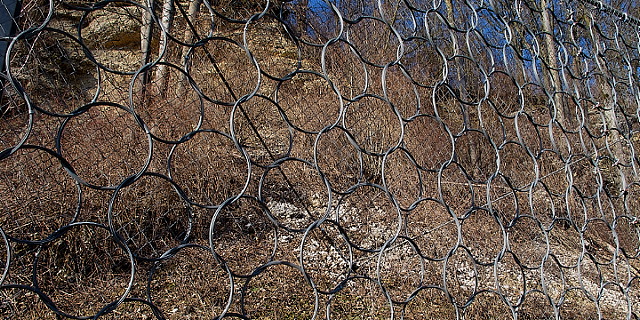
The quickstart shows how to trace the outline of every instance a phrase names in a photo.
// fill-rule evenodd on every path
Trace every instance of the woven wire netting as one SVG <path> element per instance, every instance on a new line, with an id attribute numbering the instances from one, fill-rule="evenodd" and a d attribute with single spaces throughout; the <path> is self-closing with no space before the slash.
<path id="1" fill-rule="evenodd" d="M 282 2 L 239 0 L 167 0 L 163 2 L 23 0 L 11 26 L 2 30 L 4 47 L 0 115 L 0 246 L 1 258 L 0 315 L 7 318 L 220 319 L 548 319 L 552 318 L 635 319 L 640 315 L 640 236 L 637 217 L 640 207 L 639 142 L 640 22 L 633 14 L 640 11 L 637 2 L 614 3 L 591 0 L 504 1 L 500 0 L 395 0 L 387 1 L 297 0 Z"/>

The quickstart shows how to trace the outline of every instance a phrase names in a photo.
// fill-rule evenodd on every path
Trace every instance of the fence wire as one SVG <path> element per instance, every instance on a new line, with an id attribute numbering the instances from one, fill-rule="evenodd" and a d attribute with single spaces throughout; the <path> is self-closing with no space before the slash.
<path id="1" fill-rule="evenodd" d="M 579 0 L 392 0 L 388 1 L 338 0 L 247 1 L 241 0 L 87 1 L 25 0 L 20 3 L 4 2 L 0 51 L 4 52 L 0 112 L 0 225 L 1 245 L 0 312 L 4 318 L 143 319 L 576 319 L 637 319 L 640 315 L 640 180 L 636 150 L 640 145 L 640 29 L 638 4 Z"/>

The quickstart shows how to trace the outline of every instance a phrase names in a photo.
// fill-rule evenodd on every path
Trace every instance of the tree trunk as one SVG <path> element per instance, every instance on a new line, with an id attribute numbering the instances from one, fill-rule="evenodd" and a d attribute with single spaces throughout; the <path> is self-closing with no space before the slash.
<path id="1" fill-rule="evenodd" d="M 173 21 L 174 11 L 174 0 L 165 0 L 163 7 L 161 23 L 163 30 L 168 33 L 171 31 Z M 164 65 L 158 65 L 157 70 L 154 81 L 156 83 L 156 87 L 160 93 L 166 92 L 167 80 L 167 67 Z M 165 56 L 163 60 L 166 60 L 166 56 L 168 53 L 168 44 L 167 39 L 163 37 L 160 39 L 159 54 Z"/>
<path id="2" fill-rule="evenodd" d="M 540 5 L 542 12 L 542 24 L 545 40 L 544 39 L 545 46 L 543 54 L 544 54 L 548 64 L 549 72 L 549 76 L 548 80 L 550 84 L 549 88 L 553 91 L 553 100 L 555 115 L 555 119 L 564 126 L 567 126 L 566 119 L 565 108 L 559 96 L 554 94 L 562 89 L 561 81 L 559 76 L 557 56 L 556 54 L 557 50 L 554 40 L 554 29 L 551 12 L 553 9 L 553 5 L 549 6 L 549 0 L 540 0 Z"/>
<path id="3" fill-rule="evenodd" d="M 151 62 L 152 35 L 153 33 L 153 21 L 151 11 L 152 9 L 150 1 L 142 13 L 141 40 L 142 65 L 145 65 Z M 144 72 L 136 81 L 140 81 L 141 89 L 138 97 L 134 97 L 138 103 L 145 105 L 149 103 L 150 96 L 148 90 L 148 85 L 151 79 L 149 72 Z"/>
<path id="4" fill-rule="evenodd" d="M 192 22 L 195 26 L 195 24 L 200 7 L 202 3 L 202 0 L 191 0 L 188 11 L 188 16 L 185 18 Z M 195 41 L 199 40 L 200 36 L 201 35 L 197 35 L 195 30 L 193 30 L 188 26 L 185 31 L 185 36 L 184 38 L 186 43 L 190 44 L 195 42 Z M 182 52 L 182 58 L 184 59 L 191 47 L 185 46 Z"/>
<path id="5" fill-rule="evenodd" d="M 187 19 L 187 26 L 185 32 L 184 41 L 189 44 L 191 44 L 199 40 L 200 40 L 200 35 L 198 35 L 196 30 L 192 30 L 191 25 L 195 25 L 199 10 L 203 0 L 192 0 L 190 3 L 186 19 Z M 187 59 L 187 55 L 191 47 L 185 46 L 182 50 L 182 54 L 181 58 L 183 63 L 186 67 Z M 179 92 L 184 95 L 187 90 L 188 85 L 189 85 L 187 81 L 180 81 L 178 85 L 179 85 Z"/>
<path id="6" fill-rule="evenodd" d="M 445 0 L 445 4 L 447 8 L 447 19 L 450 25 L 455 25 L 454 16 L 453 5 L 452 0 Z"/>
<path id="7" fill-rule="evenodd" d="M 153 28 L 153 23 L 152 16 L 150 11 L 152 7 L 148 7 L 148 9 L 143 11 L 142 15 L 141 38 L 142 65 L 145 65 L 150 62 L 151 47 Z M 142 80 L 144 86 L 149 82 L 148 76 L 144 76 Z"/>

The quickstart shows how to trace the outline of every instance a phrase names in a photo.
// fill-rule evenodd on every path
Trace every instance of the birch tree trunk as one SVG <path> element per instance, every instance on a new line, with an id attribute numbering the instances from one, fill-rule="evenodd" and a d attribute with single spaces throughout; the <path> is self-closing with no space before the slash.
<path id="1" fill-rule="evenodd" d="M 202 0 L 191 0 L 188 10 L 188 14 L 187 19 L 189 19 L 192 24 L 196 24 L 197 17 L 200 7 L 202 3 Z M 195 41 L 199 40 L 200 36 L 196 34 L 194 30 L 193 31 L 188 25 L 185 31 L 185 42 L 190 44 L 195 42 Z M 191 47 L 185 46 L 182 52 L 182 58 L 184 59 Z"/>
<path id="2" fill-rule="evenodd" d="M 174 14 L 174 0 L 165 0 L 163 6 L 161 22 L 162 28 L 165 32 L 169 33 L 171 30 Z M 165 65 L 158 65 L 157 72 L 154 81 L 159 92 L 159 93 L 166 92 L 167 78 L 167 69 Z M 165 56 L 167 53 L 167 48 L 168 42 L 166 37 L 162 37 L 160 40 L 159 53 L 160 55 L 164 54 Z M 162 60 L 166 60 L 166 57 Z"/>
<path id="3" fill-rule="evenodd" d="M 148 9 L 143 11 L 142 15 L 141 38 L 142 65 L 145 65 L 150 62 L 151 48 L 153 29 L 153 23 L 152 16 L 150 10 L 152 10 L 149 3 Z M 148 76 L 145 74 L 142 79 L 143 85 L 143 89 L 148 84 L 149 80 Z"/>

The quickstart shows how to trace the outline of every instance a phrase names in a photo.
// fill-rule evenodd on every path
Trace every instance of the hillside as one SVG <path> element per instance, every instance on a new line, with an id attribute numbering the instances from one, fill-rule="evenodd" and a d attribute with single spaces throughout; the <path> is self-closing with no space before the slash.
<path id="1" fill-rule="evenodd" d="M 0 260 L 6 261 L 0 285 L 2 318 L 156 319 L 586 319 L 638 318 L 640 236 L 636 211 L 640 203 L 638 167 L 638 31 L 633 17 L 607 5 L 595 6 L 589 1 L 453 1 L 263 1 L 69 2 L 25 1 L 9 43 L 0 118 Z"/>

